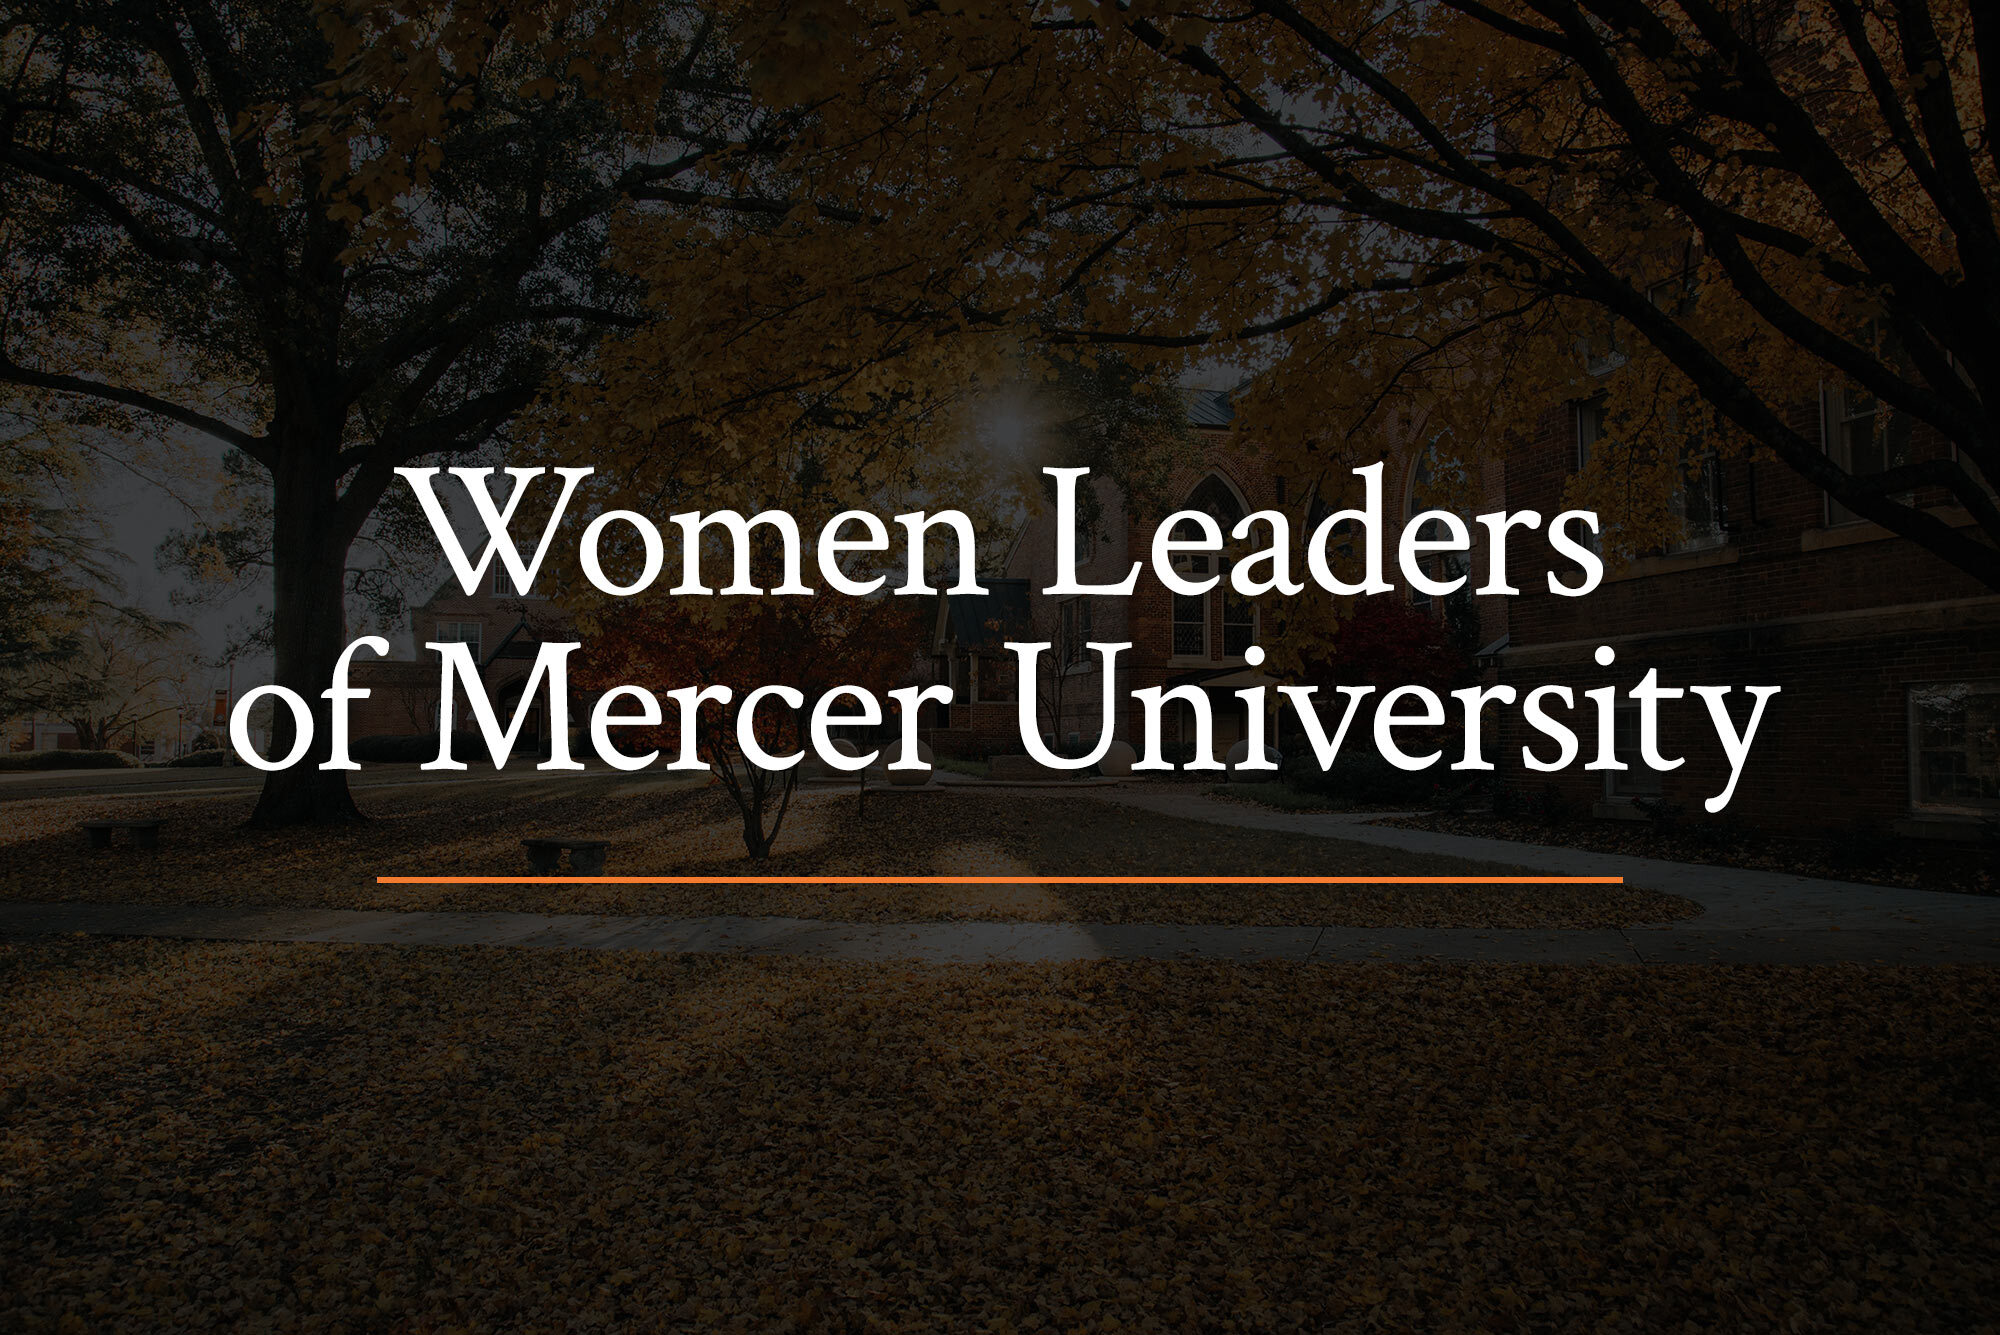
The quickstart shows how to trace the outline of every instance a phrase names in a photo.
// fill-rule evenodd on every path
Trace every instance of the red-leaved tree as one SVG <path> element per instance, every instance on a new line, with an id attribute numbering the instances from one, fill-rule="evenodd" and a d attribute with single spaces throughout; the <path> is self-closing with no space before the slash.
<path id="1" fill-rule="evenodd" d="M 1325 652 L 1304 658 L 1301 672 L 1306 681 L 1342 685 L 1374 685 L 1381 687 L 1420 685 L 1442 692 L 1466 684 L 1472 667 L 1463 651 L 1455 645 L 1445 625 L 1428 614 L 1394 598 L 1377 596 L 1359 600 L 1338 628 Z"/>
<path id="2" fill-rule="evenodd" d="M 787 755 L 802 748 L 813 704 L 835 686 L 853 685 L 880 694 L 904 681 L 918 661 L 932 604 L 927 598 L 721 597 L 665 600 L 623 605 L 586 630 L 576 681 L 584 690 L 601 691 L 629 683 L 662 696 L 664 720 L 660 727 L 625 729 L 634 744 L 677 752 L 681 744 L 678 710 L 663 698 L 672 689 L 724 685 L 732 690 L 728 703 L 706 702 L 696 713 L 696 748 L 741 812 L 745 848 L 754 860 L 766 859 L 781 830 L 804 764 L 779 770 L 752 764 L 739 742 L 742 701 L 760 685 L 786 685 L 802 693 L 803 707 L 791 711 L 774 699 L 761 703 L 752 722 L 754 739 L 768 754 Z"/>

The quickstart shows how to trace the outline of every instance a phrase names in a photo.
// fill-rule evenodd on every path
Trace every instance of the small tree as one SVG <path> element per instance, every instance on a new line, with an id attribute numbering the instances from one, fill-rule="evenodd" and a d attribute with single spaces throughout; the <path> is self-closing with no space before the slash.
<path id="1" fill-rule="evenodd" d="M 741 814 L 745 848 L 752 860 L 765 860 L 778 837 L 797 786 L 801 765 L 775 771 L 751 764 L 739 744 L 743 699 L 759 685 L 787 685 L 800 690 L 804 704 L 796 711 L 773 705 L 759 709 L 754 736 L 770 754 L 786 754 L 801 747 L 810 711 L 819 697 L 837 685 L 853 685 L 881 693 L 905 675 L 919 646 L 928 600 L 901 598 L 855 599 L 829 595 L 810 597 L 721 597 L 657 601 L 590 618 L 576 681 L 588 691 L 629 683 L 661 693 L 680 687 L 727 685 L 733 694 L 727 704 L 708 703 L 696 715 L 695 746 Z M 681 739 L 671 709 L 661 728 L 629 731 L 650 745 L 677 751 Z"/>

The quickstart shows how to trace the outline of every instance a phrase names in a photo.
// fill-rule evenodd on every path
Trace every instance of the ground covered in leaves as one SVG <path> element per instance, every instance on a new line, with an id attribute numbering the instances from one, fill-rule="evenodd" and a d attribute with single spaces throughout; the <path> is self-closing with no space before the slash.
<path id="1" fill-rule="evenodd" d="M 1690 863 L 1775 871 L 1822 878 L 1982 895 L 2000 895 L 2000 848 L 1990 836 L 1984 846 L 1895 839 L 1874 828 L 1861 828 L 1823 839 L 1780 838 L 1719 823 L 1686 820 L 1664 827 L 1644 821 L 1539 820 L 1482 813 L 1442 811 L 1386 818 L 1376 823 L 1435 832 L 1573 848 Z"/>
<path id="2" fill-rule="evenodd" d="M 2000 972 L 1944 969 L 1108 964 L 916 968 L 691 956 L 66 940 L 0 947 L 0 1329 L 145 1331 L 247 1322 L 276 1329 L 1126 1329 L 1990 1329 L 2000 1300 L 1991 1203 L 2000 1189 Z"/>
<path id="3" fill-rule="evenodd" d="M 369 790 L 361 797 L 372 818 L 363 826 L 266 832 L 247 829 L 250 797 L 87 797 L 11 801 L 0 807 L 0 898 L 398 909 L 513 909 L 546 912 L 784 915 L 858 921 L 965 919 L 1383 927 L 1616 927 L 1688 917 L 1698 910 L 1686 899 L 1630 886 L 1223 886 L 1121 885 L 630 886 L 626 885 L 377 886 L 376 875 L 526 875 L 523 835 L 564 835 L 613 841 L 607 873 L 808 876 L 933 875 L 1517 875 L 1520 869 L 1290 834 L 1194 823 L 1072 794 L 1032 790 L 873 791 L 862 801 L 848 788 L 806 791 L 793 805 L 773 857 L 760 865 L 745 859 L 737 811 L 719 789 L 600 776 L 567 780 L 502 779 Z M 88 850 L 77 824 L 104 814 L 165 817 L 159 851 Z"/>

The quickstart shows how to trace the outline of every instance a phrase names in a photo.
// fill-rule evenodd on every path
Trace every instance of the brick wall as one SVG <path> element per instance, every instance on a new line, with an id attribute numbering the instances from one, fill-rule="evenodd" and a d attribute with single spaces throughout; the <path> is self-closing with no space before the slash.
<path id="1" fill-rule="evenodd" d="M 1752 827 L 1809 833 L 1856 824 L 1893 824 L 1910 815 L 1909 692 L 1912 686 L 1944 681 L 2000 679 L 2000 599 L 1919 547 L 1868 524 L 1829 524 L 1824 495 L 1782 464 L 1726 464 L 1722 486 L 1731 532 L 1720 548 L 1638 560 L 1582 599 L 1548 593 L 1542 575 L 1554 563 L 1543 539 L 1517 536 L 1508 556 L 1521 596 L 1503 601 L 1510 641 L 1496 676 L 1522 690 L 1543 683 L 1627 689 L 1651 666 L 1667 686 L 1775 684 L 1783 689 L 1769 706 L 1727 817 Z M 1558 512 L 1574 456 L 1573 411 L 1565 405 L 1546 413 L 1505 459 L 1507 507 Z M 1663 799 L 1693 812 L 1723 785 L 1726 767 L 1700 701 L 1685 700 L 1664 706 L 1663 750 L 1688 757 L 1686 766 L 1660 776 Z M 1604 801 L 1604 775 L 1575 769 L 1555 777 L 1522 770 L 1517 752 L 1530 733 L 1517 719 L 1501 729 L 1509 782 L 1529 790 L 1552 787 L 1579 805 Z M 1817 405 L 1798 404 L 1796 427 L 1817 434 Z M 1618 662 L 1600 669 L 1590 657 L 1599 643 L 1616 649 Z"/>

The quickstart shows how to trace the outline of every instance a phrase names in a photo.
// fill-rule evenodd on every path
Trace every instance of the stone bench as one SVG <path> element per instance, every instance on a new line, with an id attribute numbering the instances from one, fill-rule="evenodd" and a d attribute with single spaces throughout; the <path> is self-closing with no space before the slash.
<path id="1" fill-rule="evenodd" d="M 99 819 L 84 822 L 82 826 L 87 835 L 90 847 L 94 849 L 111 848 L 113 832 L 121 829 L 129 831 L 131 846 L 141 849 L 157 848 L 159 827 L 163 824 L 163 819 Z"/>
<path id="2" fill-rule="evenodd" d="M 530 838 L 521 841 L 528 854 L 531 871 L 536 874 L 547 874 L 558 870 L 565 850 L 569 851 L 569 868 L 574 874 L 592 876 L 603 874 L 609 841 Z"/>

